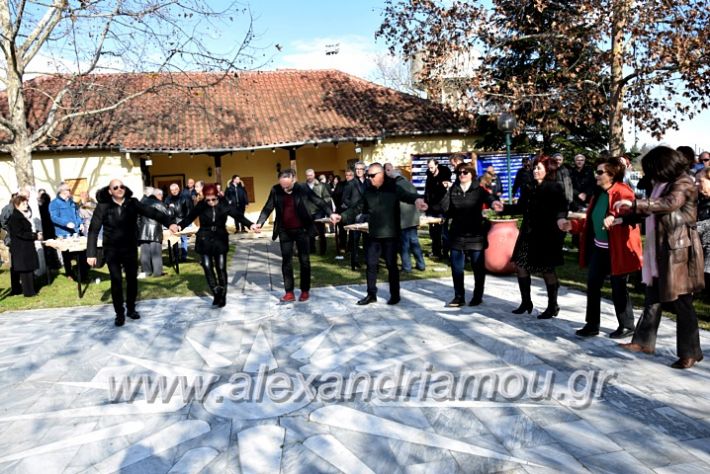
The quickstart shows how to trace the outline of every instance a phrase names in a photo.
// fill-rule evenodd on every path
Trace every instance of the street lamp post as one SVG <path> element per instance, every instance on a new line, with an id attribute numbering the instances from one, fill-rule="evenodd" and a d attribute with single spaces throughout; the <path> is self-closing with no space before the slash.
<path id="1" fill-rule="evenodd" d="M 505 133 L 505 138 L 507 158 L 506 160 L 507 166 L 508 194 L 508 200 L 509 204 L 513 204 L 513 197 L 511 179 L 511 135 L 516 127 L 516 119 L 514 115 L 508 112 L 500 114 L 497 121 L 497 126 L 499 130 Z"/>

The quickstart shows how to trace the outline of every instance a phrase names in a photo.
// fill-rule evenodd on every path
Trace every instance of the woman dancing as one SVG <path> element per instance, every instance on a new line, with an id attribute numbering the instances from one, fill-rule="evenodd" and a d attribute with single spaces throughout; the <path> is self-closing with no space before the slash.
<path id="1" fill-rule="evenodd" d="M 200 218 L 200 228 L 196 235 L 196 252 L 200 255 L 200 259 L 210 290 L 214 296 L 213 305 L 221 308 L 226 305 L 227 279 L 227 254 L 229 249 L 228 234 L 226 227 L 227 216 L 232 216 L 236 222 L 249 228 L 253 225 L 235 206 L 230 206 L 226 200 L 220 200 L 216 185 L 208 184 L 202 189 L 203 200 L 199 201 L 189 214 L 177 224 L 175 230 L 171 225 L 171 230 L 175 231 L 187 227 L 196 219 Z"/>

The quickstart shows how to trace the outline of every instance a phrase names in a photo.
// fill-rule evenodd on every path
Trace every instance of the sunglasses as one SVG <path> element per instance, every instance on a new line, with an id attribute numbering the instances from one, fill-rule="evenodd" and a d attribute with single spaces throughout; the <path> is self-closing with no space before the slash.
<path id="1" fill-rule="evenodd" d="M 379 174 L 381 173 L 379 172 L 377 173 L 367 174 L 366 173 L 366 177 L 370 179 L 376 178 L 375 177 Z"/>
<path id="2" fill-rule="evenodd" d="M 606 173 L 606 171 L 605 170 L 601 170 L 597 169 L 596 171 L 595 169 L 595 174 L 598 176 L 600 176 Z"/>
<path id="3" fill-rule="evenodd" d="M 208 202 L 217 202 L 219 199 L 215 197 L 211 198 L 205 198 L 205 201 Z"/>
<path id="4" fill-rule="evenodd" d="M 124 185 L 117 185 L 110 188 L 113 190 L 123 189 L 124 191 L 126 188 L 126 186 Z"/>
<path id="5" fill-rule="evenodd" d="M 703 159 L 700 161 L 705 162 L 709 162 L 710 160 L 710 158 L 705 158 L 707 159 Z"/>
<path id="6" fill-rule="evenodd" d="M 464 170 L 456 172 L 456 175 L 460 176 L 461 175 L 469 175 L 470 173 L 469 171 Z"/>

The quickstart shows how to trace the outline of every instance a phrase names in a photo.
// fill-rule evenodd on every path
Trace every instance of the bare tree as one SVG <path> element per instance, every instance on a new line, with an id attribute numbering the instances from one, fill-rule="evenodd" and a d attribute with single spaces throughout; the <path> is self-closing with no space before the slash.
<path id="1" fill-rule="evenodd" d="M 0 0 L 0 78 L 4 91 L 0 107 L 0 152 L 9 153 L 14 161 L 18 183 L 35 185 L 32 164 L 32 151 L 51 140 L 54 132 L 71 121 L 113 111 L 138 97 L 177 84 L 186 85 L 184 78 L 192 77 L 187 71 L 222 71 L 226 75 L 237 69 L 256 65 L 257 57 L 250 45 L 254 39 L 250 11 L 245 7 L 235 2 L 221 9 L 210 7 L 211 2 L 203 0 Z M 139 88 L 133 87 L 118 94 L 123 86 L 119 81 L 94 80 L 99 72 L 107 73 L 129 71 L 157 72 Z M 226 27 L 243 29 L 243 35 L 237 44 L 224 46 L 219 37 Z M 45 111 L 29 110 L 33 94 L 44 99 L 39 102 L 47 105 Z M 31 79 L 39 75 L 51 75 L 51 80 Z M 81 100 L 91 90 L 94 101 Z M 109 83 L 114 90 L 102 90 Z M 208 85 L 203 82 L 195 87 L 204 87 Z M 94 100 L 97 94 L 104 99 Z"/>
<path id="2" fill-rule="evenodd" d="M 638 128 L 659 136 L 667 129 L 678 128 L 678 121 L 692 118 L 697 112 L 710 106 L 710 10 L 706 0 L 534 0 L 493 0 L 489 9 L 480 2 L 456 0 L 387 0 L 382 24 L 377 35 L 386 38 L 392 52 L 400 52 L 407 56 L 420 55 L 423 59 L 422 80 L 431 84 L 441 83 L 453 58 L 475 49 L 481 51 L 481 63 L 465 81 L 457 81 L 470 103 L 496 101 L 503 108 L 514 110 L 522 120 L 521 126 L 534 126 L 543 134 L 563 125 L 583 127 L 604 121 L 609 129 L 610 147 L 615 155 L 623 150 L 623 118 L 633 120 Z"/>
<path id="3" fill-rule="evenodd" d="M 413 79 L 413 73 L 410 61 L 391 54 L 377 54 L 374 59 L 375 65 L 372 80 L 377 83 L 396 90 L 418 96 L 423 95 L 423 91 L 419 88 L 417 88 Z"/>

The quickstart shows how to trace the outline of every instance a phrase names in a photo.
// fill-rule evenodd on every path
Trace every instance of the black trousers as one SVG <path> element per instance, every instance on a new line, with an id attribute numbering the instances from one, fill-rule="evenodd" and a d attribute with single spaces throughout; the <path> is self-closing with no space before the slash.
<path id="1" fill-rule="evenodd" d="M 702 355 L 699 338 L 699 330 L 697 317 L 692 302 L 692 294 L 681 296 L 671 303 L 677 316 L 677 333 L 676 337 L 677 349 L 678 358 L 690 358 L 699 359 Z M 661 303 L 659 297 L 658 280 L 654 278 L 654 285 L 646 287 L 644 311 L 637 324 L 632 342 L 655 350 L 658 329 L 662 313 Z"/>
<path id="2" fill-rule="evenodd" d="M 294 243 L 298 250 L 298 254 L 300 270 L 300 287 L 301 291 L 310 291 L 311 276 L 311 272 L 309 248 L 309 233 L 303 229 L 294 229 L 292 230 L 281 230 L 279 233 L 279 239 L 282 257 L 282 271 L 284 282 L 284 287 L 286 292 L 292 292 L 295 286 L 293 266 Z"/>
<path id="3" fill-rule="evenodd" d="M 227 254 L 220 254 L 215 256 L 202 254 L 204 255 L 200 255 L 201 262 L 209 288 L 214 295 L 217 287 L 221 287 L 226 294 L 227 272 Z"/>
<path id="4" fill-rule="evenodd" d="M 34 288 L 34 271 L 24 272 L 17 272 L 11 269 L 11 295 L 18 295 L 21 293 L 26 297 L 30 297 L 36 295 L 36 292 Z"/>
<path id="5" fill-rule="evenodd" d="M 359 264 L 359 253 L 358 248 L 361 237 L 363 241 L 363 246 L 365 250 L 365 254 L 367 254 L 368 240 L 369 238 L 367 233 L 356 231 L 351 231 L 350 234 L 351 265 L 352 266 Z"/>
<path id="6" fill-rule="evenodd" d="M 337 222 L 339 223 L 335 226 L 336 230 L 336 250 L 339 252 L 347 250 L 348 236 L 348 231 L 344 229 L 344 224 L 341 222 Z"/>
<path id="7" fill-rule="evenodd" d="M 611 258 L 609 250 L 593 246 L 590 252 L 587 285 L 586 325 L 598 330 L 600 325 L 600 313 L 601 291 L 607 276 L 609 276 L 612 290 L 612 297 L 619 328 L 634 329 L 634 321 L 633 306 L 627 289 L 628 275 L 611 275 Z"/>
<path id="8" fill-rule="evenodd" d="M 135 311 L 136 300 L 137 296 L 137 286 L 138 256 L 137 247 L 131 248 L 111 248 L 104 247 L 104 256 L 110 275 L 112 301 L 116 315 L 125 315 L 124 309 L 123 282 L 122 272 L 125 272 L 126 284 L 126 296 L 125 300 L 126 308 L 129 313 Z"/>
<path id="9" fill-rule="evenodd" d="M 381 256 L 385 261 L 388 272 L 388 277 L 391 297 L 399 297 L 400 293 L 400 289 L 399 270 L 397 264 L 397 258 L 400 242 L 399 237 L 382 239 L 370 238 L 366 250 L 366 261 L 367 267 L 366 271 L 367 283 L 367 294 L 375 297 L 377 293 L 377 277 L 379 260 Z"/>
<path id="10" fill-rule="evenodd" d="M 431 239 L 432 251 L 432 256 L 439 258 L 442 256 L 442 238 L 443 228 L 442 224 L 429 224 L 429 234 Z"/>
<path id="11" fill-rule="evenodd" d="M 325 223 L 318 222 L 314 223 L 317 232 L 318 246 L 319 246 L 318 250 L 320 255 L 324 255 L 326 252 L 326 248 L 327 242 L 325 232 Z M 316 251 L 315 240 L 316 242 L 316 236 L 310 236 L 309 241 L 310 253 L 315 253 Z"/>
<path id="12" fill-rule="evenodd" d="M 86 261 L 87 256 L 85 251 L 79 252 L 75 252 L 63 251 L 62 256 L 66 276 L 74 279 L 78 279 L 78 274 L 74 274 L 72 263 L 73 258 L 75 258 L 77 262 L 77 267 L 78 271 L 81 275 L 81 281 L 88 281 L 89 275 L 89 267 Z"/>

